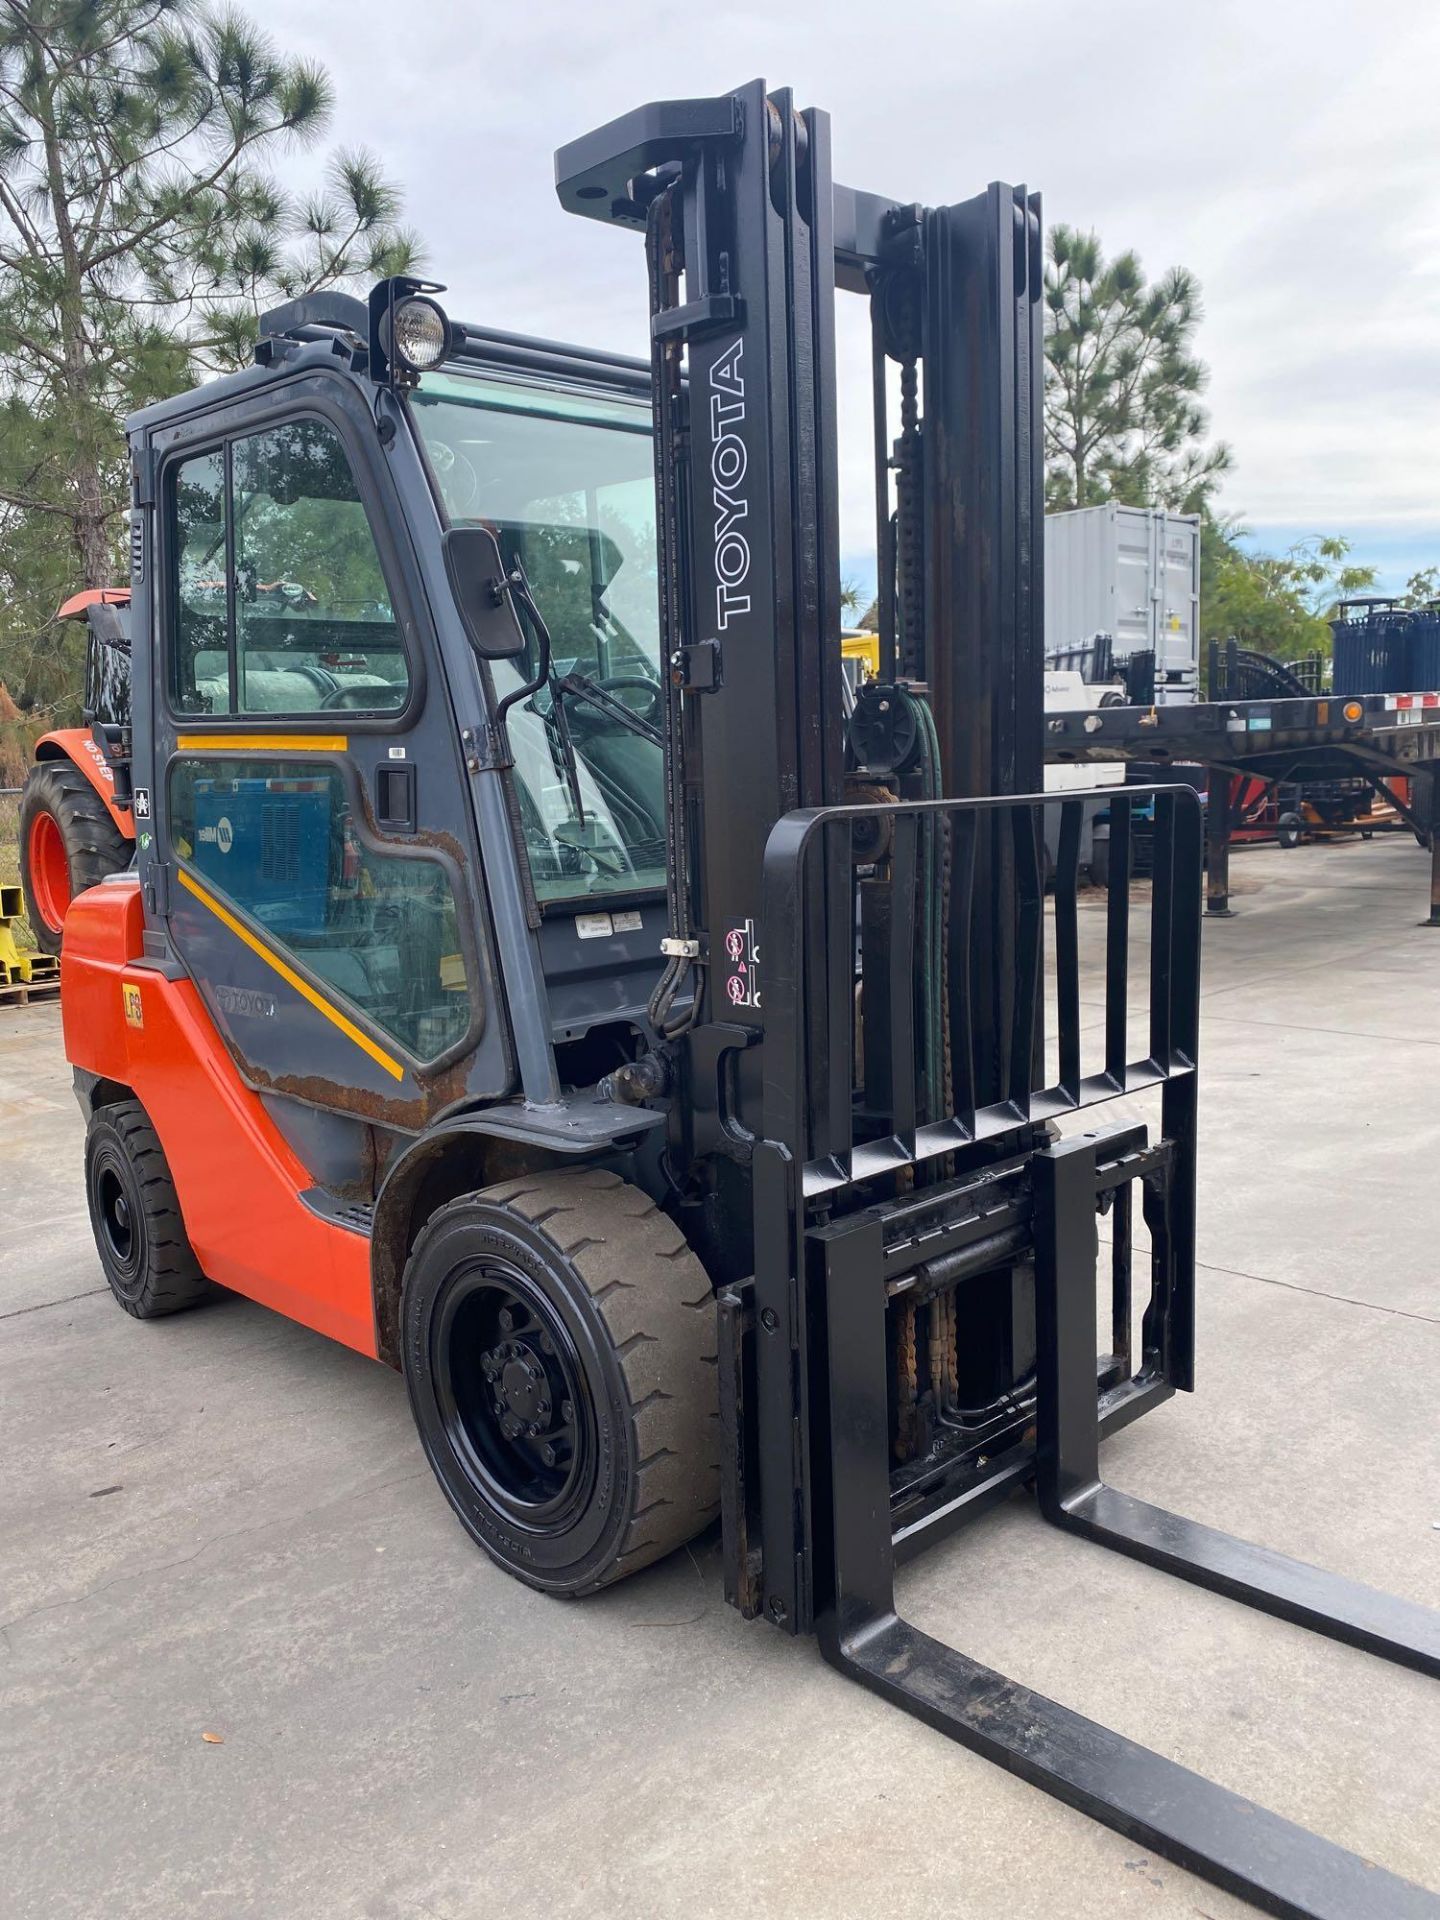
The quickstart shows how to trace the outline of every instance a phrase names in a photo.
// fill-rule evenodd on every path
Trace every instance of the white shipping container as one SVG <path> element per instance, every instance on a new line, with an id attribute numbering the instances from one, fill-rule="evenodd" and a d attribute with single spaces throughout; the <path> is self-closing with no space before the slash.
<path id="1" fill-rule="evenodd" d="M 1047 516 L 1045 526 L 1045 648 L 1047 655 L 1087 644 L 1098 632 L 1111 635 L 1114 662 L 1122 663 L 1138 652 L 1154 651 L 1156 659 L 1156 697 L 1161 704 L 1194 701 L 1198 691 L 1200 517 L 1110 504 Z"/>

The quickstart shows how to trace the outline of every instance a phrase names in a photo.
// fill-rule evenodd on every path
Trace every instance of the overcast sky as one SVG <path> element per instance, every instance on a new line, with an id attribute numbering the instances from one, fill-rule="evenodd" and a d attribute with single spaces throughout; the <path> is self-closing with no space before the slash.
<path id="1" fill-rule="evenodd" d="M 1199 275 L 1206 307 L 1197 347 L 1212 371 L 1207 406 L 1235 458 L 1222 500 L 1271 545 L 1314 531 L 1344 531 L 1392 584 L 1440 552 L 1440 7 L 1414 0 L 1162 4 L 883 0 L 779 0 L 754 8 L 538 0 L 503 7 L 366 0 L 250 0 L 247 9 L 288 50 L 322 59 L 337 86 L 332 142 L 368 145 L 405 190 L 407 218 L 423 235 L 428 269 L 452 288 L 446 304 L 469 320 L 638 352 L 645 352 L 643 248 L 640 239 L 562 214 L 553 193 L 553 149 L 645 99 L 718 92 L 759 75 L 832 114 L 835 177 L 901 199 L 943 204 L 1000 179 L 1042 190 L 1047 218 L 1096 229 L 1110 251 L 1134 246 L 1151 274 L 1179 262 Z M 849 546 L 864 538 L 867 479 L 857 458 L 845 475 Z"/>

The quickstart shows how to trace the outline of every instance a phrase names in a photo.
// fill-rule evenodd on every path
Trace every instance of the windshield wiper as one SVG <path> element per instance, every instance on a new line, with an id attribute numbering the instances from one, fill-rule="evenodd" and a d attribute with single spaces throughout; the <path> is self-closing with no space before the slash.
<path id="1" fill-rule="evenodd" d="M 659 729 L 590 677 L 575 670 L 561 676 L 552 676 L 552 685 L 558 695 L 570 695 L 588 702 L 628 729 L 657 746 L 663 746 L 663 734 Z"/>

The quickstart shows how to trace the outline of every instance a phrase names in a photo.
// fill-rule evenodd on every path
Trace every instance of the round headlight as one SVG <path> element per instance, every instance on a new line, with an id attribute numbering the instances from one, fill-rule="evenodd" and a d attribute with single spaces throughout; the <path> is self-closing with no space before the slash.
<path id="1" fill-rule="evenodd" d="M 425 372 L 439 366 L 446 357 L 450 342 L 450 327 L 445 315 L 436 302 L 423 296 L 410 296 L 396 304 L 393 314 L 391 356 L 414 372 Z"/>

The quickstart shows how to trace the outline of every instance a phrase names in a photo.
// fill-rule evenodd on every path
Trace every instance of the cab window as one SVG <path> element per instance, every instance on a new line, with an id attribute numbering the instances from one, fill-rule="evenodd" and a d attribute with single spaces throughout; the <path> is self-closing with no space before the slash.
<path id="1" fill-rule="evenodd" d="M 249 435 L 183 461 L 173 468 L 169 491 L 173 589 L 172 697 L 183 714 L 288 715 L 397 712 L 410 692 L 408 667 L 381 562 L 345 449 L 333 427 L 305 417 Z"/>
<path id="2" fill-rule="evenodd" d="M 540 391 L 528 384 L 447 372 L 424 375 L 408 402 L 445 513 L 451 524 L 482 523 L 495 528 L 506 563 L 522 564 L 553 641 L 550 681 L 511 708 L 506 719 L 517 807 L 536 895 L 542 903 L 659 888 L 665 885 L 664 680 L 661 673 L 653 453 L 648 406 L 640 401 Z M 501 699 L 535 677 L 534 654 L 490 665 L 495 696 Z"/>
<path id="3" fill-rule="evenodd" d="M 179 758 L 171 765 L 168 787 L 170 829 L 175 850 L 190 869 L 338 998 L 347 1001 L 420 1061 L 433 1061 L 463 1039 L 471 1024 L 471 1002 L 453 889 L 447 868 L 430 854 L 381 851 L 366 842 L 340 768 L 313 760 Z"/>

